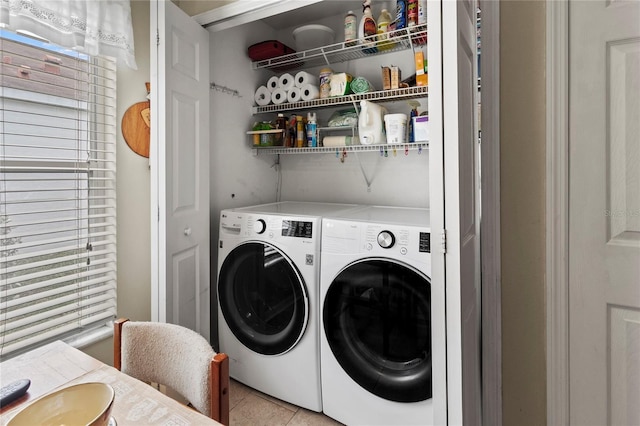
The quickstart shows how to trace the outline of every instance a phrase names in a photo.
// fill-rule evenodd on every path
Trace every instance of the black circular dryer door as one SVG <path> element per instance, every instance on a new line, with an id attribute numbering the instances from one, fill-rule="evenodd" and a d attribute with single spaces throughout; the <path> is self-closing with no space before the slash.
<path id="1" fill-rule="evenodd" d="M 366 390 L 384 399 L 399 402 L 418 402 L 432 397 L 431 309 L 429 279 L 410 267 L 385 259 L 366 259 L 351 264 L 343 269 L 332 282 L 325 298 L 323 309 L 323 324 L 328 343 L 339 364 L 350 377 Z"/>
<path id="2" fill-rule="evenodd" d="M 239 341 L 253 351 L 266 355 L 284 354 L 296 344 L 304 332 L 308 317 L 308 298 L 303 280 L 295 266 L 282 252 L 273 246 L 257 242 L 250 242 L 235 247 L 225 259 L 221 268 L 218 285 L 218 294 L 221 310 L 228 326 Z"/>

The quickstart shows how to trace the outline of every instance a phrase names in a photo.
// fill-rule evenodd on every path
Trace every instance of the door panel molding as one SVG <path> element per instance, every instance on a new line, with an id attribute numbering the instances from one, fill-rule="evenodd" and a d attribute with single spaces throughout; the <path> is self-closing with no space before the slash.
<path id="1" fill-rule="evenodd" d="M 631 39 L 611 40 L 606 43 L 606 59 L 607 127 L 606 131 L 607 179 L 606 185 L 608 197 L 605 214 L 607 221 L 607 237 L 610 244 L 640 248 L 640 196 L 640 169 L 636 166 L 640 159 L 640 127 L 637 120 L 640 111 L 628 108 L 634 103 L 632 97 L 637 97 L 640 89 L 640 37 Z"/>
<path id="2" fill-rule="evenodd" d="M 568 271 L 568 24 L 568 2 L 564 1 L 546 3 L 546 31 L 547 73 L 546 88 L 547 108 L 546 121 L 547 125 L 546 138 L 546 211 L 547 234 L 546 238 L 547 362 L 547 425 L 569 425 L 569 362 Z"/>
<path id="3" fill-rule="evenodd" d="M 640 424 L 640 412 L 637 408 L 637 402 L 640 398 L 640 370 L 638 366 L 640 362 L 640 310 L 632 307 L 609 305 L 607 309 L 608 325 L 608 367 L 608 386 L 611 390 L 608 403 L 609 407 L 607 423 L 615 425 L 626 424 Z"/>

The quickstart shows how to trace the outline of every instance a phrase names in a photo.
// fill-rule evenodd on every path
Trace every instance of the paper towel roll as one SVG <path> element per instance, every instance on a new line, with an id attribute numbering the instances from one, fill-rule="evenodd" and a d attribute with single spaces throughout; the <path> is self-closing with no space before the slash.
<path id="1" fill-rule="evenodd" d="M 271 91 L 265 86 L 260 86 L 256 91 L 254 96 L 255 102 L 258 106 L 265 106 L 271 103 Z"/>
<path id="2" fill-rule="evenodd" d="M 295 76 L 295 80 L 294 82 L 295 86 L 301 88 L 308 84 L 313 84 L 317 83 L 318 79 L 317 77 L 309 73 L 304 71 L 299 71 Z"/>
<path id="3" fill-rule="evenodd" d="M 287 93 L 287 100 L 290 104 L 291 103 L 297 102 L 301 100 L 301 89 L 297 87 L 293 86 Z"/>
<path id="4" fill-rule="evenodd" d="M 267 82 L 266 86 L 271 92 L 279 87 L 279 77 L 277 76 L 272 76 Z"/>
<path id="5" fill-rule="evenodd" d="M 322 143 L 324 147 L 340 147 L 354 145 L 358 144 L 358 140 L 357 137 L 347 136 L 327 136 L 323 138 Z"/>
<path id="6" fill-rule="evenodd" d="M 279 88 L 283 89 L 286 91 L 290 90 L 294 85 L 295 81 L 293 76 L 292 75 L 288 73 L 283 73 L 279 78 Z"/>
<path id="7" fill-rule="evenodd" d="M 287 93 L 284 89 L 280 88 L 277 89 L 271 92 L 271 100 L 274 104 L 278 105 L 283 103 L 287 101 Z"/>
<path id="8" fill-rule="evenodd" d="M 305 101 L 308 101 L 319 98 L 319 90 L 318 86 L 310 84 L 307 84 L 301 88 L 301 99 Z"/>

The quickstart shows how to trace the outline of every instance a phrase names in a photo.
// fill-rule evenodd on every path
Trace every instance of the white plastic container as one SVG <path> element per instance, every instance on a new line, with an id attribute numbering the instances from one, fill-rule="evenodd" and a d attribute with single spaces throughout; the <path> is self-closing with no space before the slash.
<path id="1" fill-rule="evenodd" d="M 386 112 L 385 108 L 370 101 L 362 100 L 360 104 L 361 106 L 358 123 L 358 131 L 360 143 L 364 145 L 382 144 L 385 143 L 384 127 L 383 122 L 383 117 Z"/>
<path id="2" fill-rule="evenodd" d="M 312 24 L 299 27 L 293 30 L 292 35 L 295 42 L 297 52 L 300 51 L 308 50 L 332 44 L 334 43 L 335 32 L 330 28 L 323 25 Z"/>
<path id="3" fill-rule="evenodd" d="M 407 115 L 402 113 L 398 114 L 386 114 L 384 117 L 385 126 L 387 143 L 391 144 L 395 144 L 406 143 L 407 139 Z"/>

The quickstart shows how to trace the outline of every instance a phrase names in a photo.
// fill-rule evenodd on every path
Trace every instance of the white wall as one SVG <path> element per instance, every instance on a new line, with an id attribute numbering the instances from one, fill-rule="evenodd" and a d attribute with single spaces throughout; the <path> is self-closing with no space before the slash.
<path id="1" fill-rule="evenodd" d="M 150 320 L 150 294 L 151 284 L 150 271 L 150 174 L 148 159 L 133 152 L 124 141 L 120 125 L 126 109 L 138 102 L 146 100 L 146 92 L 145 83 L 150 79 L 149 22 L 149 0 L 132 0 L 131 5 L 134 33 L 134 45 L 138 70 L 132 70 L 124 66 L 119 66 L 117 72 L 117 214 L 117 266 L 118 316 L 138 320 Z M 86 352 L 104 362 L 111 364 L 113 356 L 113 340 L 109 338 L 83 349 Z"/>

